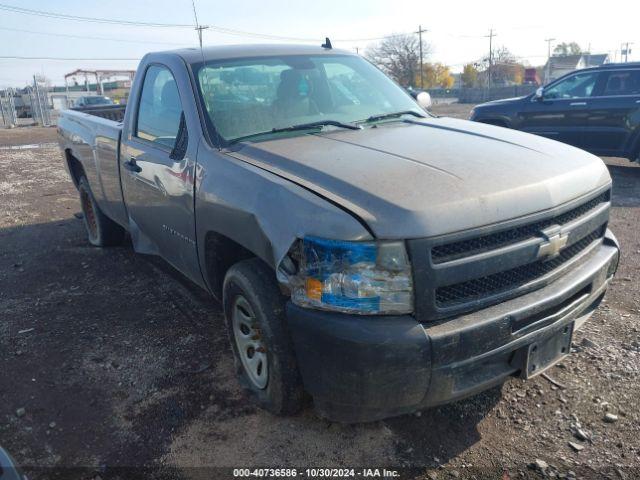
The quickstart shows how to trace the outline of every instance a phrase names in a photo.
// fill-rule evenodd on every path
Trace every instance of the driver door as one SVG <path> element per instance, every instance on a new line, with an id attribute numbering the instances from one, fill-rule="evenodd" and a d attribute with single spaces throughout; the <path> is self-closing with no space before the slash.
<path id="1" fill-rule="evenodd" d="M 194 176 L 197 145 L 189 142 L 187 125 L 176 78 L 167 65 L 151 64 L 145 71 L 139 97 L 133 100 L 137 103 L 137 111 L 128 130 L 123 135 L 120 159 L 122 189 L 129 220 L 129 227 L 136 252 L 160 255 L 175 267 L 191 278 L 198 278 L 198 263 L 195 236 L 194 203 Z"/>
<path id="2" fill-rule="evenodd" d="M 542 97 L 532 97 L 530 102 L 526 103 L 520 115 L 520 130 L 539 135 L 578 147 L 583 148 L 586 144 L 585 129 L 588 123 L 588 112 L 592 95 L 597 87 L 600 72 L 590 71 L 582 72 L 578 71 L 563 78 L 545 88 Z"/>

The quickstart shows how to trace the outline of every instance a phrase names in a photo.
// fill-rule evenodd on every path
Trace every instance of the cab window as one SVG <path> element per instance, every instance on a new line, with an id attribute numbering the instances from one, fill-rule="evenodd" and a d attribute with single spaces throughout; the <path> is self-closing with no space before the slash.
<path id="1" fill-rule="evenodd" d="M 362 104 L 371 104 L 382 110 L 389 107 L 388 103 L 380 92 L 369 88 L 367 79 L 361 74 L 349 65 L 343 63 L 333 62 L 326 62 L 324 66 L 326 77 L 336 111 L 337 110 L 345 112 L 352 110 L 358 116 Z"/>
<path id="2" fill-rule="evenodd" d="M 139 105 L 135 135 L 142 139 L 156 143 L 169 148 L 173 147 L 178 133 L 182 109 L 176 82 L 171 72 L 165 67 L 154 65 L 147 69 L 144 80 Z"/>
<path id="3" fill-rule="evenodd" d="M 585 72 L 572 75 L 545 89 L 544 96 L 545 99 L 567 99 L 591 97 L 599 74 L 598 72 Z"/>
<path id="4" fill-rule="evenodd" d="M 609 73 L 602 96 L 633 95 L 640 95 L 640 68 L 639 70 L 615 71 Z"/>

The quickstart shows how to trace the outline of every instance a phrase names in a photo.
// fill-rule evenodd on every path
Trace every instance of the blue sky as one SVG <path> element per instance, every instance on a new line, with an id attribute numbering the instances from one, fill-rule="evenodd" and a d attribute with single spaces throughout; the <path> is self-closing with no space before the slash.
<path id="1" fill-rule="evenodd" d="M 534 65 L 544 63 L 547 49 L 544 39 L 553 37 L 559 41 L 577 41 L 584 49 L 590 45 L 593 53 L 607 52 L 614 56 L 623 41 L 634 42 L 631 59 L 640 60 L 640 30 L 636 27 L 640 14 L 640 1 L 611 0 L 605 8 L 598 8 L 603 2 L 566 2 L 543 0 L 532 2 L 458 0 L 451 2 L 436 2 L 425 0 L 325 0 L 309 1 L 253 0 L 216 1 L 196 0 L 200 23 L 241 30 L 281 36 L 322 39 L 328 34 L 340 48 L 364 50 L 372 41 L 337 41 L 343 39 L 380 37 L 392 33 L 415 31 L 420 23 L 428 31 L 424 38 L 432 47 L 431 60 L 444 62 L 457 72 L 464 63 L 476 60 L 488 51 L 487 31 L 493 27 L 498 35 L 494 40 L 496 46 L 505 45 L 515 54 Z M 0 11 L 0 56 L 99 58 L 139 58 L 148 51 L 196 45 L 196 33 L 188 28 L 138 27 L 71 21 Z M 0 4 L 80 16 L 113 18 L 149 22 L 193 24 L 192 0 L 55 0 L 0 0 Z M 136 68 L 136 60 L 91 61 L 87 60 L 56 61 L 0 59 L 0 86 L 23 86 L 36 73 L 43 73 L 56 84 L 62 84 L 64 74 L 77 68 Z M 274 41 L 224 34 L 209 30 L 204 33 L 204 44 L 261 43 Z M 111 40 L 81 39 L 11 31 L 6 28 L 58 34 L 101 37 L 141 42 L 128 43 Z"/>

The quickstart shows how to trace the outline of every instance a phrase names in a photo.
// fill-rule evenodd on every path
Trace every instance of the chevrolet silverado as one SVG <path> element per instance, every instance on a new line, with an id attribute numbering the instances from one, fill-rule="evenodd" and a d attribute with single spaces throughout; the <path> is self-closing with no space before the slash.
<path id="1" fill-rule="evenodd" d="M 370 421 L 456 400 L 502 383 L 511 376 L 532 377 L 569 354 L 572 336 L 600 303 L 617 268 L 620 248 L 608 228 L 612 179 L 600 158 L 562 143 L 509 129 L 432 115 L 377 68 L 358 55 L 324 46 L 240 45 L 146 54 L 137 71 L 128 104 L 65 111 L 58 122 L 59 141 L 71 178 L 77 187 L 89 242 L 97 246 L 117 245 L 128 235 L 136 252 L 160 256 L 222 303 L 239 378 L 263 407 L 277 414 L 290 414 L 300 409 L 305 392 L 312 397 L 317 412 L 330 419 L 348 422 Z"/>

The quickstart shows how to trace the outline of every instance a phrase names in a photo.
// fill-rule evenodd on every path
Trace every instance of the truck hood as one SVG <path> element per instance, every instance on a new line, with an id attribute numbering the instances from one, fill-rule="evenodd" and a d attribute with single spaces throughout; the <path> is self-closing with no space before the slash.
<path id="1" fill-rule="evenodd" d="M 243 144 L 229 154 L 294 182 L 349 210 L 367 224 L 376 237 L 386 239 L 405 239 L 440 235 L 488 225 L 552 208 L 580 197 L 611 182 L 608 171 L 600 159 L 583 151 L 558 142 L 520 132 L 478 123 L 448 118 L 431 118 L 417 121 L 394 122 L 356 131 L 342 130 Z"/>

